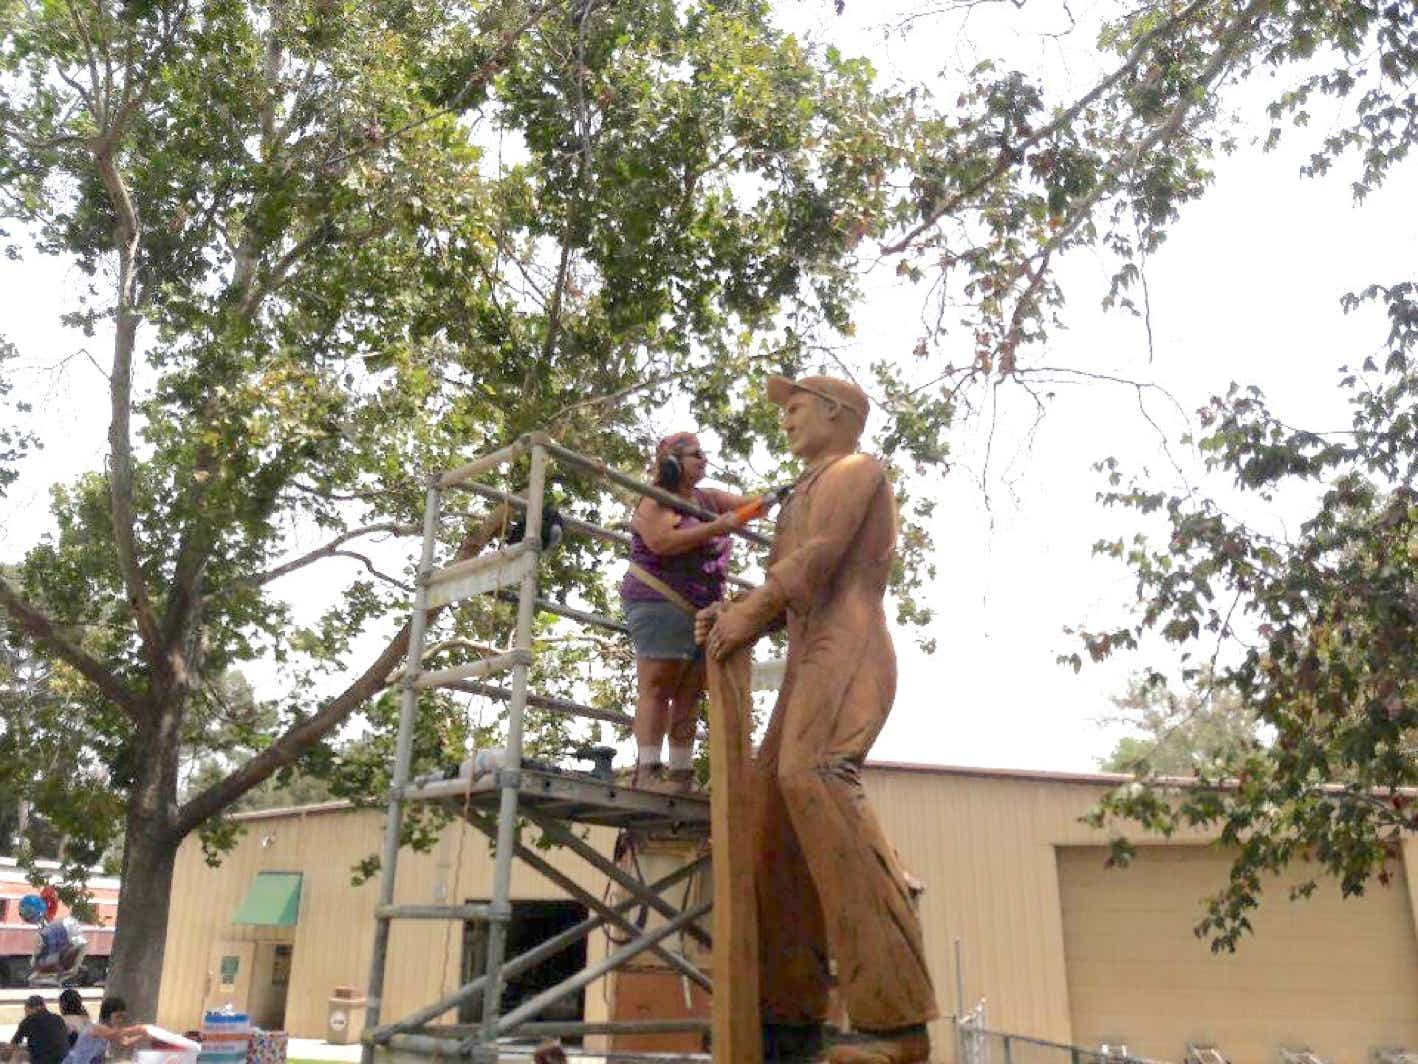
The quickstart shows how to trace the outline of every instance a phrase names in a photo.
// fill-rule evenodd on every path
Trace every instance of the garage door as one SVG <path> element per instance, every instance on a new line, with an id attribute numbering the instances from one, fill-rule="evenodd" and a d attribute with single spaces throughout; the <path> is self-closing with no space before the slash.
<path id="1" fill-rule="evenodd" d="M 1341 899 L 1336 886 L 1324 880 L 1311 900 L 1291 903 L 1284 885 L 1270 886 L 1254 919 L 1255 933 L 1242 941 L 1236 953 L 1216 955 L 1191 932 L 1201 912 L 1200 900 L 1224 884 L 1227 866 L 1223 853 L 1200 846 L 1140 847 L 1137 860 L 1127 869 L 1106 869 L 1104 847 L 1059 848 L 1058 856 L 1068 984 L 1075 1043 L 1125 1042 L 1131 1052 L 1162 1060 L 1181 1060 L 1187 1042 L 1214 1043 L 1235 1064 L 1276 1064 L 1278 1047 L 1308 1047 L 1324 1059 L 1346 1064 L 1366 1064 L 1373 1046 L 1418 1046 L 1418 945 L 1407 887 L 1399 866 L 1389 887 L 1374 884 L 1363 898 Z"/>

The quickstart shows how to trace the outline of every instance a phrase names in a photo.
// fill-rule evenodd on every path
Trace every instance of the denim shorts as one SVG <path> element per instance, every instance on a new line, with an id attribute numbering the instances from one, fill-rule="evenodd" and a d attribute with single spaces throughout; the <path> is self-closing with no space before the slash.
<path id="1" fill-rule="evenodd" d="M 694 642 L 694 619 L 674 604 L 663 600 L 623 600 L 624 610 L 636 656 L 648 660 L 698 660 L 703 650 Z"/>

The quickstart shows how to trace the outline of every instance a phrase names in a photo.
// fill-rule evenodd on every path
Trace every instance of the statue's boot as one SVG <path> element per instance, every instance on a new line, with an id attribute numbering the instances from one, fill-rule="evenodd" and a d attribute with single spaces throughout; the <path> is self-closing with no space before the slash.
<path id="1" fill-rule="evenodd" d="M 822 1023 L 786 1024 L 767 1021 L 762 1024 L 763 1040 L 763 1057 L 765 1064 L 813 1064 L 821 1060 L 826 1048 L 826 1031 Z"/>
<path id="2" fill-rule="evenodd" d="M 925 1025 L 916 1025 L 891 1031 L 877 1032 L 858 1032 L 848 1041 L 834 1045 L 828 1055 L 828 1064 L 922 1064 L 930 1060 L 930 1039 Z"/>

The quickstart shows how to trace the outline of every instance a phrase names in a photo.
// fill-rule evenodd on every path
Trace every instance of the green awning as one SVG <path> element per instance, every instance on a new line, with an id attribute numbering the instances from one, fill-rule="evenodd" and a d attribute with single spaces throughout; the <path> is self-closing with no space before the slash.
<path id="1" fill-rule="evenodd" d="M 297 923 L 302 882 L 302 873 L 270 872 L 260 872 L 255 878 L 243 902 L 232 919 L 232 923 L 290 927 Z"/>

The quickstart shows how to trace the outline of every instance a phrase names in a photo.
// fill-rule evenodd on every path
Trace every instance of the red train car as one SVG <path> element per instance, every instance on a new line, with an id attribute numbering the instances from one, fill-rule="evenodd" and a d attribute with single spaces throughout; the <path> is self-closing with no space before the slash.
<path id="1" fill-rule="evenodd" d="M 39 892 L 14 859 L 0 857 L 0 987 L 21 987 L 27 985 L 26 979 L 36 941 L 36 927 L 19 919 L 19 900 L 25 895 Z M 119 880 L 113 877 L 93 876 L 88 882 L 96 912 L 96 922 L 81 924 L 88 944 L 86 957 L 80 969 L 69 982 L 80 986 L 101 985 L 106 979 L 116 920 Z M 68 909 L 61 904 L 59 916 L 68 915 Z M 41 869 L 52 865 L 48 862 L 38 862 Z"/>

